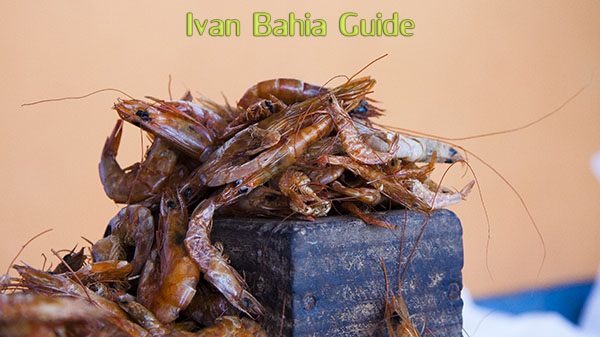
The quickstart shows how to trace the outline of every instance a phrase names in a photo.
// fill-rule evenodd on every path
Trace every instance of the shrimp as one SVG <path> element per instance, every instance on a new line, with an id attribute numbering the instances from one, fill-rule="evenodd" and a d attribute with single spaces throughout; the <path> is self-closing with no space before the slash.
<path id="1" fill-rule="evenodd" d="M 256 124 L 261 129 L 280 133 L 281 139 L 280 144 L 291 137 L 300 129 L 318 121 L 302 118 L 310 113 L 318 117 L 317 111 L 321 110 L 329 95 L 334 95 L 340 99 L 352 101 L 366 95 L 375 83 L 373 79 L 367 77 L 357 79 L 332 89 L 326 93 L 289 106 L 284 111 L 272 115 Z M 229 156 L 218 157 L 212 156 L 198 169 L 199 173 L 194 175 L 198 183 L 210 186 L 218 186 L 241 179 L 256 171 L 261 169 L 265 166 L 264 162 L 272 160 L 262 153 L 261 159 L 255 158 L 232 167 L 230 161 L 236 159 Z M 245 144 L 241 138 L 233 142 L 237 148 L 244 148 Z M 319 139 L 311 141 L 311 145 L 329 134 L 323 134 Z M 300 158 L 306 149 L 301 152 L 295 151 Z M 298 121 L 303 121 L 302 125 L 298 125 Z M 236 134 L 232 139 L 237 138 Z"/>
<path id="2" fill-rule="evenodd" d="M 394 158 L 402 159 L 413 162 L 426 162 L 430 161 L 434 152 L 437 154 L 436 161 L 442 163 L 452 163 L 464 160 L 461 154 L 449 145 L 445 143 L 430 139 L 417 137 L 409 137 L 394 132 L 372 128 L 372 127 L 361 121 L 355 121 L 356 128 L 361 135 L 367 145 L 379 152 L 390 152 L 395 139 L 399 139 L 398 145 L 393 154 Z"/>
<path id="3" fill-rule="evenodd" d="M 381 193 L 383 185 L 379 185 L 377 189 L 365 187 L 356 187 L 352 188 L 345 186 L 340 182 L 336 180 L 330 183 L 329 185 L 331 189 L 346 196 L 350 197 L 358 201 L 360 201 L 368 205 L 376 205 L 380 203 L 383 199 Z"/>
<path id="4" fill-rule="evenodd" d="M 341 206 L 359 218 L 365 223 L 370 225 L 374 225 L 385 228 L 392 229 L 396 229 L 397 227 L 396 225 L 380 220 L 372 216 L 365 213 L 358 208 L 355 203 L 349 202 L 343 202 Z"/>
<path id="5" fill-rule="evenodd" d="M 258 301 L 246 290 L 247 286 L 245 282 L 239 274 L 230 266 L 226 257 L 211 242 L 209 237 L 212 227 L 212 220 L 216 207 L 215 202 L 215 198 L 211 197 L 201 202 L 192 215 L 186 237 L 184 242 L 190 256 L 197 264 L 200 269 L 203 273 L 205 279 L 216 287 L 232 304 L 245 313 L 249 313 L 262 314 L 264 310 Z"/>
<path id="6" fill-rule="evenodd" d="M 52 297 L 39 295 L 28 293 L 16 293 L 11 295 L 0 294 L 0 331 L 6 328 L 6 326 L 17 323 L 22 324 L 26 322 L 45 324 L 52 324 L 81 321 L 91 323 L 93 320 L 105 317 L 107 314 L 98 308 L 79 298 L 65 297 Z"/>
<path id="7" fill-rule="evenodd" d="M 157 247 L 160 257 L 160 275 L 157 280 L 145 277 L 140 282 L 138 288 L 142 304 L 149 308 L 162 323 L 170 323 L 178 317 L 180 310 L 185 309 L 194 296 L 196 286 L 199 280 L 199 268 L 190 258 L 182 245 L 187 229 L 187 213 L 185 207 L 173 191 L 165 191 L 161 202 L 160 213 L 159 230 L 157 236 Z M 158 286 L 148 284 L 146 280 L 158 281 Z M 158 269 L 150 272 L 158 274 Z"/>
<path id="8" fill-rule="evenodd" d="M 416 196 L 403 184 L 400 178 L 404 178 L 399 174 L 390 176 L 379 167 L 362 164 L 355 161 L 350 158 L 342 156 L 328 156 L 324 158 L 324 162 L 334 165 L 341 165 L 354 174 L 361 177 L 366 180 L 383 194 L 395 202 L 400 204 L 409 209 L 428 214 L 432 211 L 427 203 Z M 407 171 L 400 174 L 408 175 L 412 174 Z M 413 176 L 421 172 L 416 171 Z"/>
<path id="9" fill-rule="evenodd" d="M 365 164 L 383 164 L 389 162 L 394 156 L 399 146 L 399 138 L 395 137 L 390 146 L 389 152 L 385 153 L 376 151 L 364 142 L 351 117 L 339 104 L 335 96 L 330 96 L 330 104 L 326 107 L 332 115 L 340 135 L 340 138 L 346 152 L 351 158 Z"/>
<path id="10" fill-rule="evenodd" d="M 103 150 L 99 167 L 100 177 L 106 193 L 108 197 L 118 203 L 136 203 L 144 200 L 158 193 L 162 188 L 170 175 L 174 170 L 177 159 L 177 154 L 169 148 L 169 145 L 163 140 L 159 138 L 155 139 L 147 154 L 146 158 L 142 163 L 138 163 L 126 169 L 122 169 L 116 160 L 116 157 L 122 133 L 122 120 L 118 120 L 111 134 L 107 139 Z"/>
<path id="11" fill-rule="evenodd" d="M 267 337 L 267 335 L 263 328 L 257 323 L 247 318 L 240 318 L 233 316 L 224 316 L 219 318 L 215 324 L 209 327 L 202 329 L 198 334 L 199 337 Z"/>
<path id="12" fill-rule="evenodd" d="M 197 288 L 197 292 L 192 301 L 184 311 L 184 315 L 191 318 L 196 322 L 206 326 L 212 325 L 220 317 L 227 315 L 238 315 L 239 311 L 220 293 L 211 291 L 206 283 L 207 282 L 200 282 Z"/>
<path id="13" fill-rule="evenodd" d="M 137 275 L 144 265 L 151 249 L 154 237 L 154 227 L 153 218 L 149 209 L 140 205 L 130 205 L 123 208 L 109 223 L 105 233 L 105 237 L 94 244 L 92 248 L 92 254 L 94 261 L 119 260 L 127 260 L 126 251 L 126 247 L 131 246 L 135 246 L 135 252 L 131 261 L 132 275 Z"/>
<path id="14" fill-rule="evenodd" d="M 399 279 L 399 284 L 398 295 L 394 296 L 392 290 L 392 300 L 391 302 L 392 312 L 398 315 L 400 322 L 394 327 L 392 323 L 391 311 L 388 308 L 388 281 L 385 263 L 382 258 L 382 264 L 384 273 L 386 288 L 386 297 L 385 318 L 389 335 L 393 337 L 421 337 L 421 335 L 415 327 L 411 319 L 405 302 L 402 296 Z"/>
<path id="15" fill-rule="evenodd" d="M 219 216 L 250 216 L 248 215 L 271 217 L 280 217 L 289 213 L 289 204 L 287 199 L 281 192 L 265 186 L 260 186 L 244 197 L 233 204 L 225 207 L 219 211 Z"/>
<path id="16" fill-rule="evenodd" d="M 304 173 L 300 171 L 289 169 L 283 173 L 279 180 L 279 189 L 290 198 L 290 208 L 295 212 L 297 212 L 309 218 L 323 216 L 327 214 L 331 208 L 331 201 L 326 199 L 320 199 L 309 185 L 311 181 L 309 177 Z M 310 202 L 309 204 L 305 203 L 308 201 Z"/>
<path id="17" fill-rule="evenodd" d="M 49 295 L 66 295 L 81 299 L 86 299 L 90 301 L 106 315 L 108 320 L 132 336 L 148 336 L 147 331 L 138 325 L 130 321 L 125 313 L 114 302 L 103 297 L 85 288 L 75 281 L 59 275 L 54 275 L 25 266 L 13 266 L 21 276 L 20 286 L 30 289 L 37 293 Z"/>
<path id="18" fill-rule="evenodd" d="M 185 187 L 196 184 L 204 184 L 208 186 L 215 186 L 222 185 L 223 180 L 230 182 L 230 176 L 237 177 L 239 171 L 254 170 L 259 169 L 257 161 L 251 161 L 251 156 L 261 152 L 274 146 L 281 140 L 281 136 L 279 132 L 274 130 L 267 130 L 255 125 L 253 125 L 239 132 L 210 155 L 207 159 L 206 163 L 197 170 Z"/>
<path id="19" fill-rule="evenodd" d="M 135 301 L 134 297 L 128 294 L 117 295 L 116 301 L 117 300 L 120 307 L 124 310 L 136 321 L 146 329 L 151 336 L 156 337 L 196 337 L 197 335 L 193 333 L 184 331 L 177 331 L 165 325 L 149 310 L 141 304 Z"/>
<path id="20" fill-rule="evenodd" d="M 219 136 L 220 139 L 226 139 L 235 133 L 245 128 L 251 124 L 268 117 L 273 114 L 281 111 L 286 108 L 285 104 L 278 100 L 273 103 L 268 100 L 262 100 L 251 105 L 243 112 L 238 115 L 235 119 L 231 121 Z"/>
<path id="21" fill-rule="evenodd" d="M 132 267 L 130 263 L 126 261 L 112 260 L 110 261 L 102 261 L 89 264 L 76 271 L 74 275 L 84 284 L 92 282 L 111 281 L 123 280 L 132 272 Z M 63 274 L 69 278 L 73 275 L 69 273 Z"/>
<path id="22" fill-rule="evenodd" d="M 155 104 L 146 102 L 139 100 L 121 100 L 113 107 L 122 119 L 142 128 L 152 134 L 165 139 L 170 145 L 194 158 L 201 159 L 205 153 L 212 153 L 213 145 L 216 139 L 216 134 L 204 124 L 189 115 L 185 112 L 190 110 L 193 103 L 185 101 L 179 101 L 173 102 L 161 101 Z M 201 109 L 198 105 L 197 109 Z"/>
<path id="23" fill-rule="evenodd" d="M 278 78 L 259 82 L 247 90 L 238 103 L 238 106 L 243 109 L 247 109 L 251 105 L 265 99 L 270 99 L 274 96 L 285 104 L 291 104 L 311 98 L 328 91 L 328 89 L 323 87 L 307 83 L 297 79 Z"/>
<path id="24" fill-rule="evenodd" d="M 212 228 L 212 220 L 215 210 L 233 203 L 284 170 L 295 162 L 296 154 L 301 155 L 313 141 L 331 132 L 333 125 L 329 115 L 320 115 L 315 123 L 299 131 L 297 137 L 292 137 L 281 145 L 272 148 L 262 153 L 255 158 L 263 168 L 254 172 L 245 178 L 230 184 L 219 194 L 204 200 L 196 208 L 191 218 L 185 241 L 186 247 L 190 255 L 198 264 L 206 280 L 215 286 L 234 306 L 245 312 L 262 313 L 263 309 L 256 299 L 245 290 L 246 286 L 241 277 L 234 269 L 230 267 L 223 255 L 211 244 L 209 236 Z"/>
<path id="25" fill-rule="evenodd" d="M 457 193 L 446 192 L 442 191 L 437 192 L 429 189 L 426 185 L 415 179 L 409 179 L 408 183 L 409 183 L 411 192 L 420 199 L 429 204 L 432 209 L 437 209 L 458 203 L 467 197 L 476 181 L 472 181 L 465 186 L 462 190 Z"/>

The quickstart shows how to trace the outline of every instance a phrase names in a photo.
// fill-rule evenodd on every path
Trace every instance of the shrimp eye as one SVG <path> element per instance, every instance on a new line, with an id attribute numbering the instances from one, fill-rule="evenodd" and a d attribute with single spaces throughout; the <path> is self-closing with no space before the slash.
<path id="1" fill-rule="evenodd" d="M 240 185 L 242 181 L 242 179 L 240 179 L 236 180 L 233 184 L 235 188 L 236 187 Z"/>
<path id="2" fill-rule="evenodd" d="M 109 236 L 110 234 L 111 236 L 112 229 L 110 225 L 110 223 L 106 228 L 105 232 L 104 233 L 103 238 L 105 238 Z"/>
<path id="3" fill-rule="evenodd" d="M 242 299 L 244 307 L 249 308 L 251 305 L 251 303 L 249 299 L 245 297 Z"/>
<path id="4" fill-rule="evenodd" d="M 331 103 L 333 102 L 333 98 L 330 96 L 328 100 L 330 104 Z"/>
<path id="5" fill-rule="evenodd" d="M 391 166 L 395 166 L 396 165 L 396 161 L 395 158 L 392 158 L 391 161 Z"/>
<path id="6" fill-rule="evenodd" d="M 191 188 L 187 187 L 189 188 L 186 188 L 183 192 L 183 196 L 187 198 L 188 197 L 192 194 L 192 192 Z"/>
<path id="7" fill-rule="evenodd" d="M 249 188 L 245 186 L 241 187 L 238 191 L 239 194 L 244 194 L 248 192 Z"/>
<path id="8" fill-rule="evenodd" d="M 275 112 L 274 111 L 274 107 L 272 103 L 270 101 L 266 100 L 265 103 L 265 104 L 271 113 Z"/>
<path id="9" fill-rule="evenodd" d="M 140 117 L 143 121 L 148 121 L 150 119 L 149 116 L 148 112 L 142 110 L 138 110 L 136 113 L 136 116 Z"/>
<path id="10" fill-rule="evenodd" d="M 166 204 L 169 209 L 171 209 L 175 208 L 176 205 L 174 201 L 170 200 L 168 200 Z"/>
<path id="11" fill-rule="evenodd" d="M 267 194 L 265 197 L 266 200 L 268 201 L 272 201 L 276 200 L 278 196 L 275 194 Z"/>
<path id="12" fill-rule="evenodd" d="M 361 106 L 357 108 L 356 111 L 357 113 L 361 114 L 365 114 L 367 112 L 367 108 L 365 106 Z"/>

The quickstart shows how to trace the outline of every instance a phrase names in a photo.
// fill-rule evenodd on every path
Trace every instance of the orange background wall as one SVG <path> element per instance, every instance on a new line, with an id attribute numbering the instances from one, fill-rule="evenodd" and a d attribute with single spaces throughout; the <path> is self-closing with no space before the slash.
<path id="1" fill-rule="evenodd" d="M 459 137 L 505 129 L 525 124 L 555 109 L 586 84 L 590 85 L 556 115 L 530 128 L 515 133 L 459 142 L 497 168 L 524 197 L 543 234 L 547 256 L 540 276 L 536 277 L 544 250 L 522 206 L 511 190 L 486 167 L 472 159 L 490 216 L 491 240 L 486 254 L 487 226 L 477 193 L 453 209 L 463 221 L 466 259 L 464 281 L 476 296 L 593 277 L 600 260 L 600 186 L 589 170 L 589 158 L 600 146 L 600 2 L 596 1 L 404 1 L 304 1 L 300 4 L 256 0 L 242 5 L 220 0 L 207 5 L 197 1 L 103 1 L 99 2 L 65 1 L 3 1 L 0 7 L 3 17 L 0 22 L 2 79 L 0 93 L 3 106 L 0 127 L 0 266 L 4 267 L 27 239 L 47 228 L 55 229 L 30 245 L 20 258 L 33 266 L 42 266 L 42 252 L 85 244 L 80 236 L 98 240 L 110 218 L 120 209 L 105 196 L 96 171 L 102 146 L 117 116 L 111 107 L 118 94 L 104 93 L 80 100 L 21 107 L 22 103 L 48 98 L 79 95 L 105 87 L 117 87 L 139 98 L 145 95 L 167 98 L 167 75 L 173 76 L 172 91 L 176 97 L 188 89 L 219 100 L 222 93 L 235 102 L 252 83 L 274 77 L 296 77 L 320 85 L 336 74 L 351 74 L 385 52 L 391 54 L 365 71 L 379 80 L 374 96 L 388 112 L 382 123 L 443 136 Z M 291 10 L 300 18 L 306 12 L 328 21 L 328 37 L 258 38 L 251 35 L 251 16 L 254 11 L 267 11 L 275 18 L 285 18 Z M 387 19 L 394 12 L 417 23 L 414 37 L 342 37 L 337 28 L 338 15 L 350 10 L 369 20 L 380 10 Z M 242 24 L 240 37 L 186 36 L 185 15 L 190 10 L 196 18 L 238 18 Z M 127 165 L 141 158 L 140 134 L 133 126 L 126 127 L 119 160 Z M 460 178 L 464 170 L 456 167 L 447 185 L 461 188 L 470 178 Z M 486 257 L 492 277 L 486 271 Z"/>

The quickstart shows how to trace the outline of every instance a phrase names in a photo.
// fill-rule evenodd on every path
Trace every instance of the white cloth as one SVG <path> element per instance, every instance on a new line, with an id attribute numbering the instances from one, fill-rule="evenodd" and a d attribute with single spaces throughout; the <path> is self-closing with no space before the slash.
<path id="1" fill-rule="evenodd" d="M 594 334 L 597 336 L 600 336 L 600 268 L 597 275 L 596 280 L 593 286 L 590 294 L 587 299 L 580 318 L 579 324 L 584 330 Z"/>

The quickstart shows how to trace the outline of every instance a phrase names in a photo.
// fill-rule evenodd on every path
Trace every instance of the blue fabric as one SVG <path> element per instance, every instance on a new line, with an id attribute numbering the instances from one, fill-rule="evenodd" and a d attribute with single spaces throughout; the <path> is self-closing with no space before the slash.
<path id="1" fill-rule="evenodd" d="M 584 303 L 589 294 L 592 287 L 592 282 L 586 283 L 571 284 L 544 289 L 539 289 L 501 296 L 476 299 L 475 303 L 481 306 L 492 309 L 517 314 L 533 311 L 551 311 L 559 313 L 572 322 L 577 323 Z"/>

